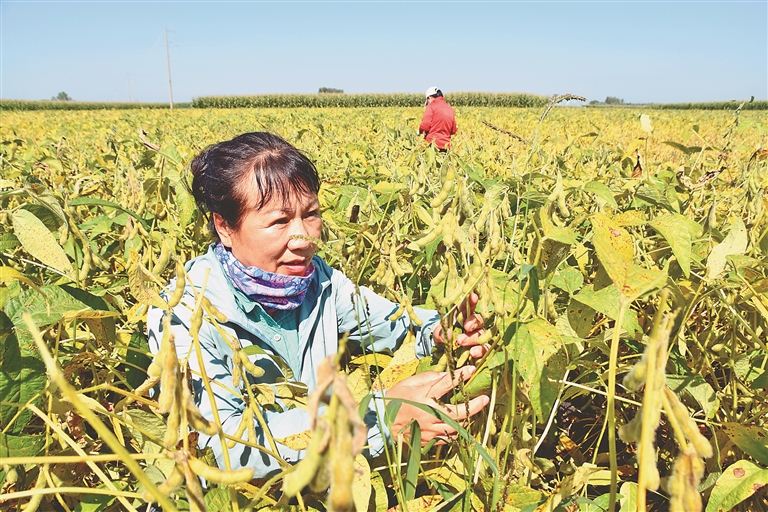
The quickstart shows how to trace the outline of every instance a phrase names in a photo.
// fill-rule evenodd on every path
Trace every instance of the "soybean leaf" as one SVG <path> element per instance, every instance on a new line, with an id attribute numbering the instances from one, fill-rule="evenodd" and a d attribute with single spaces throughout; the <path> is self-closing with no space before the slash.
<path id="1" fill-rule="evenodd" d="M 652 220 L 649 224 L 665 238 L 678 262 L 686 278 L 690 276 L 691 253 L 692 243 L 692 235 L 686 227 L 688 218 L 682 215 L 674 213 L 665 213 Z"/>
<path id="2" fill-rule="evenodd" d="M 725 469 L 713 488 L 705 510 L 709 512 L 726 512 L 750 497 L 762 487 L 768 484 L 768 469 L 762 468 L 747 460 L 740 460 Z"/>
<path id="3" fill-rule="evenodd" d="M 571 267 L 567 267 L 558 271 L 551 279 L 550 284 L 566 292 L 570 295 L 572 295 L 578 291 L 582 287 L 584 280 L 584 275 L 578 270 Z"/>
<path id="4" fill-rule="evenodd" d="M 222 487 L 217 487 L 207 491 L 205 495 L 205 501 L 208 512 L 229 512 L 233 510 L 231 493 L 229 489 Z M 237 500 L 239 507 L 241 510 L 247 506 L 248 502 L 247 498 L 242 493 L 236 493 Z"/>
<path id="5" fill-rule="evenodd" d="M 20 209 L 12 213 L 14 232 L 20 243 L 29 254 L 44 264 L 69 276 L 74 277 L 75 271 L 68 257 L 51 232 L 33 213 L 24 209 Z"/>
<path id="6" fill-rule="evenodd" d="M 38 291 L 32 290 L 23 290 L 15 297 L 9 298 L 5 308 L 6 313 L 16 327 L 21 330 L 27 330 L 21 318 L 23 312 L 29 312 L 35 324 L 41 328 L 60 321 L 63 317 L 65 312 L 85 309 L 89 306 L 77 298 L 71 293 L 74 288 L 60 286 L 49 285 L 38 288 Z M 86 293 L 81 290 L 76 291 Z"/>
<path id="7" fill-rule="evenodd" d="M 5 284 L 14 281 L 19 281 L 24 283 L 30 286 L 34 289 L 39 291 L 38 285 L 31 279 L 24 274 L 17 270 L 12 267 L 4 266 L 0 266 L 0 284 Z"/>
<path id="8" fill-rule="evenodd" d="M 146 335 L 144 334 L 142 323 L 140 323 L 137 330 L 132 333 L 125 358 L 126 363 L 125 368 L 126 381 L 134 388 L 138 387 L 146 378 L 146 370 L 152 361 L 148 355 L 149 349 Z"/>
<path id="9" fill-rule="evenodd" d="M 697 146 L 693 146 L 689 147 L 674 141 L 669 140 L 662 142 L 682 152 L 687 155 L 689 155 L 700 152 L 702 148 Z"/>
<path id="10" fill-rule="evenodd" d="M 420 472 L 421 450 L 421 432 L 418 422 L 412 421 L 410 430 L 409 453 L 404 484 L 404 494 L 407 501 L 415 498 L 416 488 L 418 481 L 418 476 Z"/>
<path id="11" fill-rule="evenodd" d="M 632 263 L 631 254 L 631 238 L 627 232 L 613 223 L 606 215 L 598 214 L 593 217 L 592 223 L 594 228 L 593 245 L 602 265 L 618 289 L 622 298 L 630 302 L 655 289 L 662 287 L 666 281 L 666 273 L 655 269 L 646 269 Z"/>
<path id="12" fill-rule="evenodd" d="M 578 310 L 577 302 L 605 315 L 614 320 L 618 319 L 620 294 L 618 288 L 611 286 L 595 291 L 591 284 L 582 289 L 579 293 L 573 296 L 569 308 L 569 321 L 571 318 L 571 310 Z M 630 309 L 625 312 L 622 328 L 633 337 L 641 330 L 638 322 L 636 312 Z M 583 337 L 582 333 L 578 334 Z M 578 332 L 580 331 L 574 327 Z"/>
<path id="13" fill-rule="evenodd" d="M 100 512 L 106 509 L 117 497 L 105 494 L 98 495 L 92 494 L 85 494 L 80 500 L 77 506 L 73 510 L 73 512 Z M 118 488 L 123 487 L 125 484 L 121 482 L 115 482 Z M 99 486 L 100 488 L 104 488 L 104 486 Z"/>
<path id="14" fill-rule="evenodd" d="M 151 228 L 147 222 L 147 221 L 134 212 L 116 203 L 102 199 L 82 197 L 73 199 L 70 201 L 70 205 L 75 206 L 100 206 L 112 208 L 122 211 L 134 218 L 141 223 L 144 228 L 149 231 Z"/>
<path id="15" fill-rule="evenodd" d="M 506 499 L 505 504 L 521 509 L 530 506 L 536 506 L 540 504 L 544 501 L 545 495 L 540 491 L 522 485 L 511 483 L 506 487 L 505 492 Z"/>
<path id="16" fill-rule="evenodd" d="M 45 445 L 45 435 L 33 435 L 27 434 L 19 435 L 5 434 L 0 431 L 0 459 L 10 457 L 33 457 L 39 454 Z"/>
<path id="17" fill-rule="evenodd" d="M 768 370 L 766 370 L 753 381 L 750 386 L 753 389 L 761 389 L 768 388 Z"/>
<path id="18" fill-rule="evenodd" d="M 741 450 L 761 463 L 768 465 L 768 430 L 755 425 L 744 425 L 734 422 L 728 422 L 723 424 L 723 430 L 728 436 Z"/>
<path id="19" fill-rule="evenodd" d="M 666 380 L 668 386 L 676 393 L 680 394 L 684 393 L 687 394 L 697 402 L 704 412 L 707 418 L 712 418 L 719 407 L 719 400 L 713 388 L 701 375 L 696 374 L 684 375 L 686 376 L 674 375 L 667 375 Z"/>
<path id="20" fill-rule="evenodd" d="M 47 378 L 43 362 L 38 358 L 34 343 L 26 330 L 14 329 L 11 320 L 4 312 L 0 312 L 0 425 L 7 434 L 18 434 L 26 425 L 32 416 L 32 412 L 26 409 L 19 411 L 27 402 L 38 403 L 41 399 L 39 395 L 44 388 Z M 11 426 L 9 422 L 19 413 Z"/>
<path id="21" fill-rule="evenodd" d="M 559 389 L 559 381 L 562 377 L 567 364 L 562 340 L 556 327 L 541 319 L 535 319 L 529 323 L 521 325 L 514 333 L 509 335 L 505 334 L 505 338 L 510 338 L 509 343 L 520 374 L 528 386 L 531 404 L 539 419 L 545 418 L 551 410 L 557 397 Z"/>
<path id="22" fill-rule="evenodd" d="M 619 512 L 635 512 L 637 509 L 637 483 L 633 482 L 625 482 L 621 485 L 620 492 L 621 497 L 620 502 L 621 507 Z"/>
<path id="23" fill-rule="evenodd" d="M 161 298 L 155 286 L 155 280 L 153 275 L 144 267 L 136 250 L 131 249 L 129 259 L 128 280 L 130 292 L 138 302 L 156 307 L 164 310 L 168 304 Z"/>
<path id="24" fill-rule="evenodd" d="M 352 487 L 353 499 L 355 505 L 355 509 L 361 511 L 366 510 L 370 510 L 369 505 L 371 498 L 373 487 L 372 483 L 370 466 L 366 457 L 362 454 L 357 454 L 354 460 L 355 474 Z"/>
<path id="25" fill-rule="evenodd" d="M 17 237 L 12 233 L 2 233 L 0 236 L 0 252 L 9 252 L 18 247 L 19 241 Z"/>
<path id="26" fill-rule="evenodd" d="M 584 185 L 584 191 L 595 194 L 599 198 L 605 202 L 609 206 L 613 208 L 619 208 L 613 193 L 608 186 L 601 182 L 591 181 Z"/>
<path id="27" fill-rule="evenodd" d="M 748 240 L 747 230 L 741 218 L 737 217 L 726 237 L 722 242 L 713 248 L 707 259 L 705 277 L 709 282 L 718 277 L 724 271 L 727 261 L 727 256 L 738 254 L 742 254 L 746 251 Z"/>

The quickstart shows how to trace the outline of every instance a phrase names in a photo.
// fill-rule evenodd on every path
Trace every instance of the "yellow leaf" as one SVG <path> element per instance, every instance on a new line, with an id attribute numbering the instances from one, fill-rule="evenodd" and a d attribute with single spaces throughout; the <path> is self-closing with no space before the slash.
<path id="1" fill-rule="evenodd" d="M 53 235 L 40 219 L 28 210 L 20 209 L 12 213 L 14 233 L 25 250 L 32 256 L 47 266 L 59 271 L 74 279 L 75 271 L 67 255 Z"/>
<path id="2" fill-rule="evenodd" d="M 368 383 L 370 378 L 368 372 L 361 367 L 355 370 L 347 376 L 347 384 L 356 402 L 360 402 L 370 391 Z"/>
<path id="3" fill-rule="evenodd" d="M 167 305 L 156 290 L 151 286 L 155 281 L 154 276 L 142 265 L 138 252 L 131 248 L 128 272 L 128 282 L 131 293 L 138 302 L 164 309 Z"/>
<path id="4" fill-rule="evenodd" d="M 417 359 L 407 363 L 399 365 L 391 365 L 382 372 L 377 380 L 375 378 L 372 388 L 373 391 L 380 391 L 383 389 L 389 389 L 396 384 L 404 379 L 413 375 L 418 367 L 419 363 Z"/>
<path id="5" fill-rule="evenodd" d="M 21 281 L 35 289 L 39 291 L 39 287 L 33 280 L 29 278 L 25 275 L 17 270 L 11 267 L 5 266 L 0 266 L 0 283 L 6 283 L 12 281 Z"/>
<path id="6" fill-rule="evenodd" d="M 355 474 L 352 490 L 355 507 L 358 512 L 363 512 L 368 510 L 372 490 L 371 475 L 371 471 L 366 457 L 359 453 L 355 458 L 354 462 Z"/>
<path id="7" fill-rule="evenodd" d="M 364 355 L 353 358 L 350 362 L 352 364 L 359 365 L 363 365 L 378 366 L 384 368 L 389 365 L 392 360 L 392 356 L 387 355 L 379 353 L 370 353 Z"/>
<path id="8" fill-rule="evenodd" d="M 430 496 L 424 496 L 411 500 L 406 503 L 406 509 L 409 512 L 419 512 L 432 510 L 443 500 L 442 496 L 436 495 L 432 495 Z M 396 507 L 396 510 L 400 510 L 400 507 Z"/>
<path id="9" fill-rule="evenodd" d="M 268 405 L 275 405 L 275 392 L 271 386 L 267 384 L 257 384 L 252 386 L 256 402 L 263 406 Z"/>
<path id="10" fill-rule="evenodd" d="M 388 367 L 406 364 L 419 359 L 416 356 L 415 345 L 415 341 L 411 341 L 403 343 L 399 349 L 395 351 L 394 356 L 391 361 Z"/>
<path id="11" fill-rule="evenodd" d="M 120 313 L 111 311 L 101 310 L 96 310 L 89 308 L 85 308 L 80 310 L 74 310 L 66 311 L 62 314 L 63 320 L 70 321 L 76 319 L 98 319 L 116 317 L 120 316 Z"/>
<path id="12" fill-rule="evenodd" d="M 312 430 L 306 430 L 299 433 L 288 436 L 284 438 L 274 438 L 275 441 L 293 450 L 305 450 L 309 444 L 312 436 Z"/>

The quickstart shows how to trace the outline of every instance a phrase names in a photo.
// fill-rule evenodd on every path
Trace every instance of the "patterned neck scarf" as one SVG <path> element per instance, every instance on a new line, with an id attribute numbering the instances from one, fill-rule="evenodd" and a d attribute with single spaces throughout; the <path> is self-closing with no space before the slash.
<path id="1" fill-rule="evenodd" d="M 297 308 L 303 301 L 316 268 L 310 263 L 305 276 L 288 276 L 265 271 L 255 266 L 246 267 L 235 258 L 231 251 L 218 242 L 214 248 L 215 254 L 231 284 L 250 299 L 260 304 L 268 312 L 276 310 L 292 310 Z"/>

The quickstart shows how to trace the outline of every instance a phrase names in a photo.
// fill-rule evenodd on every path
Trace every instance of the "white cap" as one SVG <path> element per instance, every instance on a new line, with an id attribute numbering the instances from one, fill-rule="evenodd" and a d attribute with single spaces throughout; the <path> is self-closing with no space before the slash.
<path id="1" fill-rule="evenodd" d="M 436 95 L 439 91 L 438 87 L 433 86 L 429 88 L 428 88 L 425 94 L 425 97 L 428 98 L 431 96 Z M 429 101 L 425 101 L 425 105 L 427 105 Z"/>

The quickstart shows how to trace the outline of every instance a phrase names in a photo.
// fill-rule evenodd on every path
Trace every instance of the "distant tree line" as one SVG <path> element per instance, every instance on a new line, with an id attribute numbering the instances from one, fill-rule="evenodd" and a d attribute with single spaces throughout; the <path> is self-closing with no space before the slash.
<path id="1" fill-rule="evenodd" d="M 602 104 L 611 105 L 623 105 L 625 101 L 621 98 L 616 97 L 608 96 Z M 597 100 L 593 100 L 588 104 L 595 105 L 601 104 L 602 103 Z"/>
<path id="2" fill-rule="evenodd" d="M 319 94 L 343 94 L 344 91 L 342 89 L 330 88 L 326 87 L 323 87 L 319 88 Z"/>

